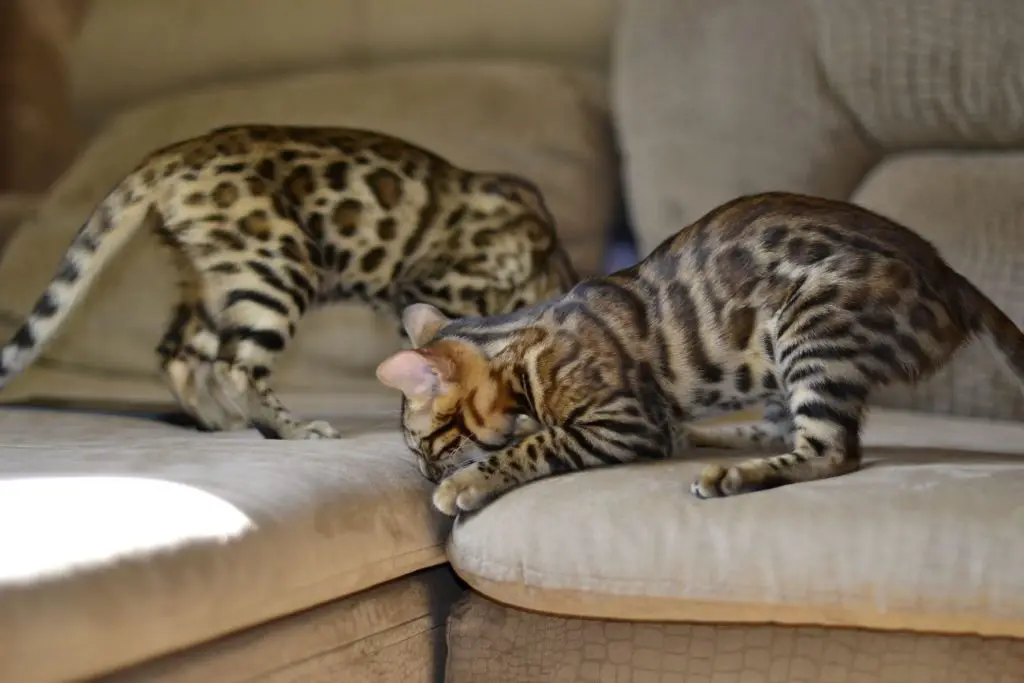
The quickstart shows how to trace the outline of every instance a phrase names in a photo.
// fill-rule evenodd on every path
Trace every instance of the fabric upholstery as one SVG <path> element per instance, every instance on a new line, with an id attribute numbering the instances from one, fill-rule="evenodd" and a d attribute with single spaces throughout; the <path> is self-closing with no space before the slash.
<path id="1" fill-rule="evenodd" d="M 216 434 L 202 433 L 140 418 L 8 408 L 0 412 L 0 512 L 7 521 L 0 532 L 0 680 L 30 683 L 85 677 L 202 642 L 372 587 L 424 568 L 445 563 L 443 544 L 450 524 L 429 505 L 430 483 L 422 477 L 396 429 L 397 407 L 392 395 L 363 392 L 319 401 L 319 414 L 330 418 L 346 436 L 341 441 L 291 442 L 265 440 L 253 430 Z M 54 642 L 60 642 L 60 656 L 54 656 Z"/>
<path id="2" fill-rule="evenodd" d="M 346 683 L 442 683 L 445 652 L 445 622 L 451 606 L 463 592 L 448 567 L 436 567 L 406 576 L 377 587 L 177 653 L 98 679 L 98 683 L 249 683 L 332 683 L 342 678 Z"/>
<path id="3" fill-rule="evenodd" d="M 244 0 L 177 0 L 172 3 L 142 3 L 131 0 L 91 0 L 91 12 L 72 51 L 72 71 L 77 110 L 87 124 L 100 123 L 119 110 L 151 98 L 203 86 L 284 74 L 404 61 L 513 59 L 587 68 L 603 74 L 618 0 L 520 0 L 514 3 L 438 0 L 425 13 L 419 0 Z M 133 55 L 129 69 L 124 60 L 125 54 Z"/>
<path id="4" fill-rule="evenodd" d="M 78 32 L 87 4 L 81 0 L 8 0 L 0 4 L 0 138 L 0 192 L 40 192 L 47 188 L 74 154 L 79 138 L 74 119 L 67 55 L 71 43 Z"/>
<path id="5" fill-rule="evenodd" d="M 471 592 L 457 605 L 449 622 L 448 683 L 717 683 L 1016 683 L 1024 679 L 1024 640 L 958 635 L 876 632 L 859 629 L 839 629 L 761 624 L 756 625 L 649 623 L 580 619 L 538 614 L 500 605 Z"/>
<path id="6" fill-rule="evenodd" d="M 1024 260 L 1024 192 L 1019 181 L 1024 149 L 1024 5 L 1014 0 L 916 0 L 894 3 L 887 0 L 727 0 L 710 4 L 687 0 L 625 0 L 616 36 L 612 80 L 613 104 L 623 154 L 627 202 L 642 254 L 716 205 L 744 193 L 779 189 L 852 200 L 898 219 L 937 244 L 944 255 L 1024 326 L 1024 310 L 1019 305 Z M 970 349 L 944 375 L 913 390 L 897 388 L 875 396 L 879 405 L 999 419 L 1024 419 L 1024 399 L 1017 385 L 985 349 Z"/>
<path id="7" fill-rule="evenodd" d="M 854 194 L 855 201 L 916 228 L 931 240 L 953 265 L 999 305 L 1020 327 L 1024 328 L 1024 182 L 1024 153 L 974 153 L 944 154 L 932 152 L 891 156 L 873 170 Z M 951 414 L 1024 421 L 1024 382 L 1016 376 L 987 340 L 966 346 L 946 368 L 918 387 L 890 386 L 872 397 L 875 404 L 895 408 Z"/>
<path id="8" fill-rule="evenodd" d="M 21 193 L 5 193 L 0 195 L 0 255 L 8 240 L 16 231 L 20 224 L 27 220 L 37 208 L 41 200 L 40 195 Z"/>
<path id="9" fill-rule="evenodd" d="M 694 0 L 623 0 L 613 55 L 613 104 L 625 157 L 626 192 L 643 251 L 717 204 L 741 193 L 780 189 L 847 198 L 872 166 L 888 154 L 919 148 L 1024 148 L 1024 5 L 1014 0 L 913 0 L 896 3 L 885 0 L 727 0 L 711 3 Z"/>
<path id="10" fill-rule="evenodd" d="M 0 331 L 10 334 L 44 288 L 76 229 L 110 187 L 148 151 L 166 143 L 233 122 L 248 121 L 364 126 L 394 133 L 430 147 L 465 166 L 521 173 L 541 186 L 575 264 L 582 271 L 599 267 L 605 230 L 615 203 L 614 153 L 601 115 L 590 107 L 582 85 L 568 72 L 545 66 L 453 63 L 397 66 L 297 77 L 218 89 L 154 102 L 125 114 L 93 140 L 29 223 L 12 239 L 0 264 Z M 101 279 L 86 302 L 45 357 L 51 365 L 82 367 L 82 374 L 103 372 L 123 376 L 141 375 L 156 383 L 154 348 L 169 318 L 177 279 L 167 254 L 148 236 L 132 242 Z M 305 319 L 276 380 L 281 387 L 303 389 L 334 386 L 341 377 L 370 376 L 377 363 L 400 346 L 394 322 L 376 317 L 360 305 L 346 305 L 318 311 Z M 32 368 L 3 392 L 3 401 L 38 395 Z"/>
<path id="11" fill-rule="evenodd" d="M 726 499 L 699 501 L 687 491 L 702 462 L 738 457 L 711 450 L 684 461 L 607 468 L 547 479 L 509 492 L 474 515 L 460 517 L 449 540 L 448 555 L 457 572 L 474 588 L 500 603 L 560 615 L 641 621 L 776 623 L 1024 637 L 1024 546 L 1019 539 L 1024 517 L 1024 423 L 997 422 L 880 410 L 873 414 L 865 437 L 867 466 L 854 474 Z"/>
<path id="12" fill-rule="evenodd" d="M 623 181 L 629 212 L 641 255 L 712 207 L 738 195 L 769 189 L 800 190 L 833 197 L 846 197 L 880 156 L 880 150 L 862 132 L 844 104 L 833 97 L 814 57 L 817 41 L 812 14 L 803 0 L 720 0 L 711 4 L 700 0 L 622 0 L 621 17 L 616 29 L 611 76 L 612 105 L 623 157 Z"/>

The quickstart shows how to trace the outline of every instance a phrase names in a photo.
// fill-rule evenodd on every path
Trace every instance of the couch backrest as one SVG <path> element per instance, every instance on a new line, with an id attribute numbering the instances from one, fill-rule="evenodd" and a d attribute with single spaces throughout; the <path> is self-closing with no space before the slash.
<path id="1" fill-rule="evenodd" d="M 89 15 L 71 52 L 72 72 L 76 108 L 87 124 L 94 126 L 115 111 L 146 99 L 220 82 L 387 62 L 461 58 L 511 58 L 605 69 L 617 0 L 429 0 L 267 0 L 175 0 L 171 2 L 141 2 L 137 0 L 91 0 Z"/>

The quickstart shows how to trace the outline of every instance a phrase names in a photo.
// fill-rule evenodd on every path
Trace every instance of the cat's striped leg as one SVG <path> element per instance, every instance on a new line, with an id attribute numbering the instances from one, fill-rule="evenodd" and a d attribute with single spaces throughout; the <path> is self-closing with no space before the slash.
<path id="1" fill-rule="evenodd" d="M 784 454 L 752 458 L 733 465 L 707 465 L 692 485 L 691 492 L 699 498 L 721 497 L 768 489 L 793 483 L 817 480 L 849 473 L 859 468 L 861 460 L 860 429 L 865 409 L 868 387 L 866 379 L 855 372 L 837 376 L 826 375 L 828 366 L 804 374 L 788 384 L 789 402 L 794 424 L 793 446 Z"/>
<path id="2" fill-rule="evenodd" d="M 200 430 L 214 431 L 231 430 L 244 428 L 249 425 L 244 411 L 235 410 L 219 401 L 211 389 L 214 359 L 218 353 L 219 342 L 217 334 L 202 314 L 201 303 L 185 299 L 176 308 L 172 320 L 157 349 L 157 354 L 161 357 L 160 368 L 169 389 L 183 410 Z"/>
<path id="3" fill-rule="evenodd" d="M 704 447 L 743 450 L 752 448 L 757 449 L 788 450 L 793 448 L 795 424 L 787 406 L 780 401 L 772 401 L 765 404 L 763 420 L 750 424 L 715 426 L 687 426 L 684 431 L 688 447 Z"/>
<path id="4" fill-rule="evenodd" d="M 555 475 L 592 468 L 624 463 L 642 458 L 664 457 L 670 450 L 662 437 L 634 429 L 619 432 L 613 425 L 602 424 L 601 428 L 572 427 L 548 427 L 529 434 L 511 445 L 457 470 L 446 478 L 436 487 L 433 497 L 434 506 L 446 515 L 454 516 L 460 511 L 471 511 L 482 507 L 488 500 L 522 484 Z"/>
<path id="5" fill-rule="evenodd" d="M 340 433 L 325 421 L 303 421 L 294 416 L 276 395 L 270 385 L 272 373 L 278 359 L 294 336 L 299 319 L 309 302 L 311 287 L 300 288 L 289 284 L 296 280 L 296 274 L 283 272 L 274 264 L 251 261 L 235 271 L 215 273 L 207 279 L 204 294 L 208 307 L 217 312 L 212 315 L 219 337 L 218 353 L 212 368 L 211 395 L 227 410 L 240 410 L 265 437 L 290 440 L 339 438 Z"/>

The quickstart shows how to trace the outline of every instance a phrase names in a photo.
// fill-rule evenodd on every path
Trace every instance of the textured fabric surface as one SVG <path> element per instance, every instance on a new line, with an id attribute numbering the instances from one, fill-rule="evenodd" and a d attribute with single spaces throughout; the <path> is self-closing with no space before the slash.
<path id="1" fill-rule="evenodd" d="M 103 683 L 237 683 L 258 681 L 262 683 L 325 683 L 343 680 L 347 683 L 442 683 L 445 653 L 444 625 L 451 606 L 463 592 L 448 567 L 437 567 L 398 579 L 387 584 L 178 653 L 99 679 Z"/>
<path id="2" fill-rule="evenodd" d="M 254 430 L 217 434 L 201 433 L 142 419 L 8 408 L 0 412 L 0 534 L 0 680 L 26 682 L 64 680 L 134 663 L 372 587 L 420 569 L 445 563 L 443 545 L 449 523 L 429 505 L 430 484 L 423 478 L 394 426 L 397 417 L 393 397 L 364 393 L 319 406 L 346 436 L 341 441 L 285 442 L 262 439 Z M 54 642 L 60 642 L 60 657 L 54 657 Z"/>
<path id="3" fill-rule="evenodd" d="M 1024 681 L 1024 641 L 1010 639 L 764 625 L 636 623 L 576 619 L 535 614 L 496 604 L 476 594 L 467 594 L 448 622 L 449 653 L 446 683 L 1017 683 Z"/>
<path id="4" fill-rule="evenodd" d="M 1024 182 L 1024 154 L 946 154 L 932 153 L 893 156 L 873 170 L 854 196 L 855 201 L 913 227 L 932 241 L 958 271 L 975 283 L 1024 329 Z M 915 387 L 895 386 L 876 393 L 873 403 L 894 408 L 993 418 L 1024 420 L 1024 386 L 986 340 L 966 346 L 952 363 L 930 380 Z"/>
<path id="5" fill-rule="evenodd" d="M 6 245 L 7 241 L 15 232 L 17 227 L 31 216 L 38 206 L 41 200 L 39 195 L 20 193 L 0 193 L 0 254 Z"/>
<path id="6" fill-rule="evenodd" d="M 1024 325 L 1021 285 L 1024 280 L 1024 194 L 1020 182 L 1024 143 L 1024 4 L 1016 0 L 772 0 L 723 0 L 712 4 L 691 0 L 625 0 L 613 64 L 613 100 L 625 169 L 625 189 L 641 255 L 712 207 L 739 194 L 768 190 L 785 190 L 849 199 L 883 211 L 934 241 L 946 257 Z M 898 388 L 878 397 L 879 405 L 984 417 L 1024 419 L 1024 396 L 985 349 L 974 348 L 939 378 L 914 390 Z M 965 158 L 937 151 L 951 148 L 976 151 Z M 922 150 L 917 156 L 902 159 L 907 150 Z M 1007 158 L 981 151 L 1002 149 Z"/>
<path id="7" fill-rule="evenodd" d="M 203 85 L 280 74 L 400 60 L 507 58 L 604 68 L 617 0 L 519 0 L 514 3 L 482 3 L 475 0 L 435 0 L 425 12 L 420 0 L 181 0 L 170 3 L 141 3 L 134 0 L 91 0 L 92 10 L 72 51 L 72 67 L 77 109 L 89 121 L 105 120 L 112 112 L 148 98 Z"/>
<path id="8" fill-rule="evenodd" d="M 1016 0 L 911 0 L 895 3 L 885 0 L 789 0 L 804 8 L 812 19 L 815 55 L 830 94 L 848 111 L 867 135 L 889 153 L 911 148 L 969 147 L 1024 147 L 1024 5 Z"/>
<path id="9" fill-rule="evenodd" d="M 616 30 L 611 75 L 612 104 L 623 160 L 623 184 L 641 257 L 671 234 L 716 205 L 742 194 L 771 189 L 799 190 L 836 198 L 846 197 L 880 156 L 877 147 L 864 135 L 843 104 L 832 95 L 815 59 L 816 40 L 813 18 L 803 0 L 624 0 Z"/>
<path id="10" fill-rule="evenodd" d="M 428 146 L 465 166 L 522 173 L 540 186 L 557 221 L 559 231 L 580 271 L 599 268 L 605 232 L 615 199 L 615 169 L 604 117 L 591 107 L 571 74 L 544 66 L 435 64 L 402 66 L 301 77 L 221 89 L 156 102 L 126 114 L 99 135 L 57 185 L 36 216 L 11 240 L 0 266 L 0 336 L 10 334 L 44 288 L 77 227 L 114 182 L 133 167 L 145 152 L 174 140 L 238 121 L 364 126 L 396 134 Z M 97 372 L 144 376 L 157 383 L 154 348 L 169 318 L 177 278 L 164 251 L 158 250 L 155 239 L 143 237 L 131 243 L 98 283 L 81 310 L 44 357 L 59 366 L 82 366 L 81 375 Z M 377 363 L 400 346 L 394 322 L 380 319 L 361 306 L 350 304 L 316 311 L 303 321 L 295 344 L 290 346 L 276 381 L 281 388 L 331 387 L 341 378 L 356 375 L 371 377 Z M 38 395 L 31 370 L 4 390 L 3 400 Z"/>
<path id="11" fill-rule="evenodd" d="M 738 194 L 775 188 L 838 197 L 849 197 L 864 174 L 887 153 L 940 147 L 1009 148 L 1024 146 L 1024 6 L 1017 0 L 774 0 L 722 0 L 713 4 L 696 0 L 624 0 L 613 56 L 613 100 L 625 162 L 625 185 L 642 252 L 715 205 Z"/>
<path id="12" fill-rule="evenodd" d="M 71 42 L 77 33 L 87 3 L 82 0 L 7 0 L 0 4 L 0 114 L 0 191 L 38 192 L 46 189 L 72 157 L 79 141 L 73 113 L 67 54 Z"/>
<path id="13" fill-rule="evenodd" d="M 723 452 L 704 451 L 691 460 L 610 468 L 552 478 L 511 491 L 476 514 L 458 519 L 449 541 L 448 556 L 456 570 L 474 588 L 500 602 L 532 610 L 572 616 L 638 620 L 807 624 L 1024 637 L 1024 544 L 1020 541 L 1024 518 L 1024 423 L 996 422 L 876 410 L 865 433 L 867 467 L 846 476 L 725 499 L 698 501 L 687 490 L 702 465 Z"/>

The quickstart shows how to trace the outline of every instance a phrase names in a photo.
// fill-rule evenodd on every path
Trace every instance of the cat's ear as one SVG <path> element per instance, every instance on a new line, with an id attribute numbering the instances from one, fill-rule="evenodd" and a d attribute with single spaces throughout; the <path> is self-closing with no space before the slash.
<path id="1" fill-rule="evenodd" d="M 404 309 L 402 315 L 402 323 L 405 330 L 414 347 L 420 347 L 431 341 L 438 331 L 451 321 L 440 310 L 430 304 L 422 303 L 414 303 Z"/>
<path id="2" fill-rule="evenodd" d="M 408 399 L 416 401 L 429 400 L 439 394 L 446 378 L 444 368 L 434 359 L 414 350 L 402 350 L 381 362 L 376 371 L 377 378 L 384 385 L 401 391 Z"/>

